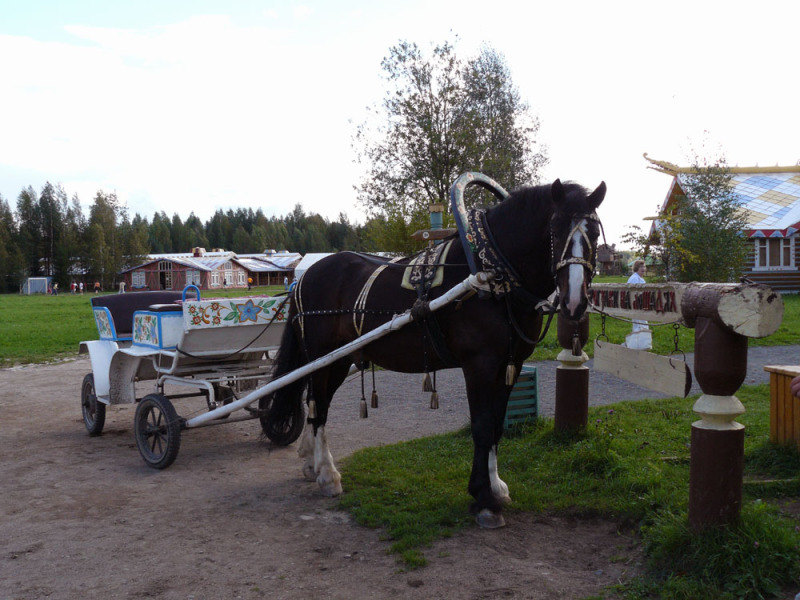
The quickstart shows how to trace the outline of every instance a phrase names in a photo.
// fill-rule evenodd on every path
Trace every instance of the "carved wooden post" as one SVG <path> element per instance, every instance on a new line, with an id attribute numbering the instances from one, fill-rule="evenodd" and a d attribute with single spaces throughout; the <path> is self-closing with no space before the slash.
<path id="1" fill-rule="evenodd" d="M 585 313 L 579 321 L 569 320 L 559 314 L 557 318 L 557 334 L 559 343 L 563 349 L 556 358 L 562 363 L 556 371 L 555 408 L 555 431 L 576 431 L 586 427 L 588 416 L 589 369 L 583 364 L 588 360 L 588 356 L 582 349 L 588 339 L 589 333 L 589 315 Z"/>
<path id="2" fill-rule="evenodd" d="M 681 309 L 686 325 L 695 328 L 695 348 L 694 373 L 703 393 L 692 408 L 702 418 L 692 424 L 689 502 L 689 522 L 694 529 L 734 522 L 739 518 L 741 508 L 744 441 L 744 426 L 734 420 L 746 410 L 735 394 L 746 377 L 748 337 L 762 337 L 776 330 L 782 318 L 783 306 L 779 296 L 764 286 L 725 286 L 710 284 L 690 284 L 683 294 Z"/>

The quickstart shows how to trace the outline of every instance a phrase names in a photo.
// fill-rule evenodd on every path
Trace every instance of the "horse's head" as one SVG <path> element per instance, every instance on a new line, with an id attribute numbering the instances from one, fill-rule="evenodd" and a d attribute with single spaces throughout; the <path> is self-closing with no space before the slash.
<path id="1" fill-rule="evenodd" d="M 550 224 L 550 231 L 552 243 L 552 264 L 560 305 L 561 314 L 570 319 L 580 319 L 588 306 L 587 288 L 591 283 L 595 267 L 597 243 L 599 232 L 599 220 L 595 212 L 604 199 L 607 187 L 603 181 L 592 193 L 580 186 L 571 183 L 563 184 L 557 179 L 551 186 L 554 209 Z"/>

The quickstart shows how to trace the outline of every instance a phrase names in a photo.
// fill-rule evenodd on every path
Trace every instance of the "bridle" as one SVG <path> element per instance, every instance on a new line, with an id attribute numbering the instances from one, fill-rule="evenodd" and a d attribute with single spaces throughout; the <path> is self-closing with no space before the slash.
<path id="1" fill-rule="evenodd" d="M 572 221 L 575 224 L 570 231 L 567 238 L 559 259 L 556 263 L 552 273 L 555 279 L 560 270 L 573 264 L 581 265 L 587 272 L 589 281 L 591 282 L 596 265 L 596 248 L 589 237 L 586 227 L 586 221 L 592 221 L 597 222 L 602 230 L 602 224 L 596 212 L 573 216 Z M 567 256 L 573 237 L 576 232 L 580 234 L 586 242 L 591 255 L 589 261 L 582 257 Z M 556 256 L 552 253 L 554 244 L 552 230 L 551 232 L 551 255 Z"/>

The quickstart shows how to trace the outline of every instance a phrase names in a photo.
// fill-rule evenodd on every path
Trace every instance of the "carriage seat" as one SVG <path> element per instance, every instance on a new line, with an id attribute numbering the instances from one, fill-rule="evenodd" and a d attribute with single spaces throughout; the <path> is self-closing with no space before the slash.
<path id="1" fill-rule="evenodd" d="M 116 341 L 121 340 L 129 340 L 132 334 L 133 320 L 133 315 L 135 311 L 148 309 L 151 305 L 168 305 L 172 311 L 181 309 L 174 303 L 182 298 L 182 291 L 149 291 L 91 297 L 91 302 L 100 338 Z"/>

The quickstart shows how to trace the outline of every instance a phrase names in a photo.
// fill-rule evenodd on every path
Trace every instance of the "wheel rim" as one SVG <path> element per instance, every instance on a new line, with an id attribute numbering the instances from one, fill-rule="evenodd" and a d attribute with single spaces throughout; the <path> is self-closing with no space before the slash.
<path id="1" fill-rule="evenodd" d="M 157 461 L 164 455 L 168 444 L 168 438 L 169 434 L 167 426 L 167 420 L 163 411 L 157 406 L 151 405 L 146 408 L 143 417 L 143 427 L 140 435 L 143 443 L 143 449 L 149 459 Z"/>
<path id="2" fill-rule="evenodd" d="M 92 383 L 87 381 L 84 385 L 82 396 L 82 406 L 84 419 L 87 425 L 91 426 L 95 423 L 97 410 L 97 399 L 94 393 L 94 387 Z"/>

